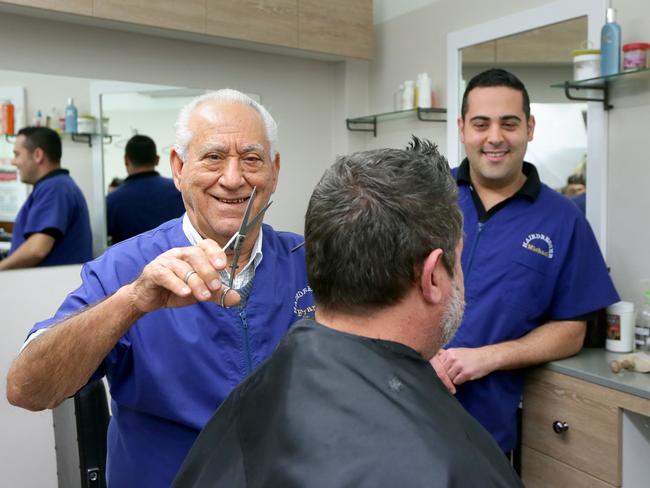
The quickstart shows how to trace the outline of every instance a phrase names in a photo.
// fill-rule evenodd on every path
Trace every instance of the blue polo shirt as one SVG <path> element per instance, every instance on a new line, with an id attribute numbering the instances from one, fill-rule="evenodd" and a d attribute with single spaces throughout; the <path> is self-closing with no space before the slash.
<path id="1" fill-rule="evenodd" d="M 198 303 L 187 307 L 157 310 L 145 315 L 134 324 L 104 359 L 93 378 L 107 376 L 112 400 L 112 415 L 108 435 L 107 479 L 110 487 L 129 488 L 158 488 L 170 485 L 197 435 L 217 408 L 233 389 L 270 355 L 291 325 L 300 318 L 313 315 L 314 303 L 312 291 L 307 283 L 305 257 L 302 237 L 291 233 L 274 231 L 270 226 L 263 225 L 263 258 L 256 270 L 250 295 L 243 306 L 226 309 L 210 302 Z M 111 247 L 101 256 L 83 267 L 81 286 L 67 297 L 53 318 L 36 324 L 31 332 L 50 326 L 82 308 L 102 300 L 136 278 L 147 264 L 160 254 L 172 248 L 191 245 L 182 229 L 182 218 L 177 218 L 145 233 Z"/>
<path id="2" fill-rule="evenodd" d="M 124 182 L 106 198 L 107 206 L 107 232 L 114 244 L 156 227 L 164 222 L 182 216 L 185 210 L 181 194 L 175 187 L 173 180 L 161 176 L 154 170 L 128 176 Z"/>
<path id="3" fill-rule="evenodd" d="M 579 209 L 569 200 L 542 183 L 534 166 L 524 161 L 523 171 L 527 178 L 526 183 L 515 195 L 486 212 L 471 184 L 467 159 L 454 171 L 459 187 L 459 204 L 463 212 L 465 237 L 462 258 L 465 286 L 466 307 L 463 322 L 447 348 L 465 347 L 472 348 L 518 339 L 544 323 L 553 320 L 578 320 L 619 300 L 591 228 Z M 495 438 L 504 451 L 511 451 L 517 444 L 516 413 L 523 389 L 524 370 L 495 372 L 481 379 L 457 386 L 457 399 Z"/>
<path id="4" fill-rule="evenodd" d="M 32 191 L 17 215 L 13 230 L 12 241 L 9 256 L 34 233 L 44 233 L 56 238 L 52 251 L 36 266 L 49 266 L 84 263 L 92 259 L 92 238 L 88 208 L 82 192 L 65 169 L 57 169 L 44 176 L 35 183 Z"/>

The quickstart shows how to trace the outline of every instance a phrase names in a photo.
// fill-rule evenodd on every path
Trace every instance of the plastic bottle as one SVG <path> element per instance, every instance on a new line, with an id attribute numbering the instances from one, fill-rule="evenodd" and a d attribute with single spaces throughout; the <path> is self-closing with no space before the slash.
<path id="1" fill-rule="evenodd" d="M 606 350 L 614 352 L 631 352 L 634 347 L 634 303 L 621 301 L 613 304 L 607 307 L 607 329 Z"/>
<path id="2" fill-rule="evenodd" d="M 6 100 L 3 104 L 1 109 L 2 113 L 2 133 L 9 135 L 14 135 L 15 131 L 15 127 L 14 112 L 15 114 L 14 106 L 10 100 Z"/>
<path id="3" fill-rule="evenodd" d="M 34 120 L 33 126 L 38 127 L 40 127 L 44 125 L 43 120 L 42 110 L 37 110 Z"/>
<path id="4" fill-rule="evenodd" d="M 635 329 L 635 344 L 637 349 L 644 351 L 650 351 L 650 290 L 645 292 L 645 301 L 639 311 L 637 319 L 637 326 Z"/>
<path id="5" fill-rule="evenodd" d="M 414 108 L 415 94 L 415 86 L 413 80 L 406 80 L 404 83 L 404 89 L 402 93 L 402 103 L 401 110 L 409 110 Z"/>
<path id="6" fill-rule="evenodd" d="M 417 106 L 421 108 L 431 108 L 432 104 L 431 89 L 431 80 L 427 73 L 419 73 L 417 81 L 418 93 Z"/>
<path id="7" fill-rule="evenodd" d="M 605 76 L 615 74 L 620 71 L 621 61 L 621 30 L 620 25 L 616 23 L 616 10 L 612 8 L 607 8 L 606 21 L 601 30 L 601 76 Z"/>
<path id="8" fill-rule="evenodd" d="M 77 120 L 78 114 L 77 109 L 74 104 L 72 96 L 68 100 L 68 104 L 65 109 L 65 133 L 77 133 Z"/>

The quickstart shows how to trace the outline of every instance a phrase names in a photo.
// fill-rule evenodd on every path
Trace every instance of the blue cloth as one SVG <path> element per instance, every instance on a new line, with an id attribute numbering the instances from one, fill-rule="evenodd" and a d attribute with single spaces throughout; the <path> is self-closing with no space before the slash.
<path id="1" fill-rule="evenodd" d="M 88 208 L 82 192 L 69 175 L 67 170 L 59 169 L 51 172 L 35 183 L 33 190 L 19 211 L 14 224 L 11 248 L 8 255 L 13 254 L 25 241 L 28 237 L 35 233 L 44 233 L 56 238 L 52 251 L 36 266 L 48 266 L 83 263 L 92 259 L 92 238 Z"/>
<path id="2" fill-rule="evenodd" d="M 176 188 L 172 180 L 161 176 L 154 171 L 130 175 L 119 187 L 107 196 L 107 230 L 113 244 L 154 228 L 166 221 L 182 216 L 185 210 L 181 194 Z"/>
<path id="3" fill-rule="evenodd" d="M 182 308 L 157 310 L 144 316 L 123 336 L 101 364 L 93 379 L 106 374 L 110 385 L 113 416 L 109 427 L 107 477 L 110 487 L 156 488 L 169 486 L 199 432 L 216 409 L 232 390 L 272 353 L 292 323 L 301 317 L 311 315 L 314 309 L 313 295 L 307 283 L 304 248 L 292 249 L 302 242 L 302 237 L 291 233 L 277 232 L 263 225 L 263 259 L 256 270 L 252 291 L 244 307 L 224 309 L 213 303 L 202 303 Z M 168 249 L 189 245 L 180 218 L 110 248 L 100 257 L 83 267 L 81 287 L 70 294 L 52 319 L 36 324 L 32 331 L 49 326 L 85 306 L 97 302 L 136 278 L 146 264 Z"/>
<path id="4" fill-rule="evenodd" d="M 467 347 L 472 348 L 518 339 L 548 321 L 578 319 L 619 300 L 591 228 L 579 209 L 566 198 L 543 184 L 539 184 L 539 193 L 532 192 L 533 198 L 516 196 L 505 203 L 484 222 L 480 222 L 470 186 L 459 182 L 459 204 L 463 212 L 465 237 L 462 258 L 462 266 L 465 278 L 466 311 L 461 326 L 447 348 Z M 505 452 L 516 447 L 517 433 L 516 413 L 523 389 L 523 370 L 495 372 L 485 377 L 458 386 L 456 396 L 463 405 L 494 437 Z M 528 179 L 539 179 L 533 165 L 528 165 L 534 173 Z"/>

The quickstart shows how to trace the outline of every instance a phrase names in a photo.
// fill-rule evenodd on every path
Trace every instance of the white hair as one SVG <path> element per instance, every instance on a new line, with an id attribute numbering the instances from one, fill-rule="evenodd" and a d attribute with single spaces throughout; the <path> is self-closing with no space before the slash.
<path id="1" fill-rule="evenodd" d="M 270 148 L 270 156 L 273 161 L 277 153 L 277 124 L 271 115 L 262 105 L 243 93 L 232 89 L 222 89 L 220 90 L 206 93 L 193 99 L 189 102 L 180 110 L 175 126 L 175 134 L 176 138 L 175 149 L 183 161 L 186 161 L 188 154 L 188 147 L 193 135 L 190 129 L 189 124 L 191 116 L 195 109 L 205 102 L 232 102 L 250 106 L 259 113 L 264 123 L 266 135 Z"/>

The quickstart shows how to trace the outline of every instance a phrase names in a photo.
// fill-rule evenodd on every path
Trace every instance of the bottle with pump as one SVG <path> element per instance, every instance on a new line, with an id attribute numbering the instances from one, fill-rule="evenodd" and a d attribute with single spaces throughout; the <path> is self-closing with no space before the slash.
<path id="1" fill-rule="evenodd" d="M 15 131 L 15 111 L 14 106 L 10 100 L 5 100 L 1 107 L 2 117 L 2 133 L 8 135 L 14 135 Z"/>
<path id="2" fill-rule="evenodd" d="M 601 76 L 617 74 L 620 70 L 621 60 L 621 30 L 620 26 L 616 21 L 616 10 L 613 8 L 607 8 L 606 21 L 601 30 Z"/>
<path id="3" fill-rule="evenodd" d="M 72 97 L 68 99 L 68 104 L 65 109 L 65 133 L 77 133 L 77 121 L 78 113 L 73 101 Z"/>

